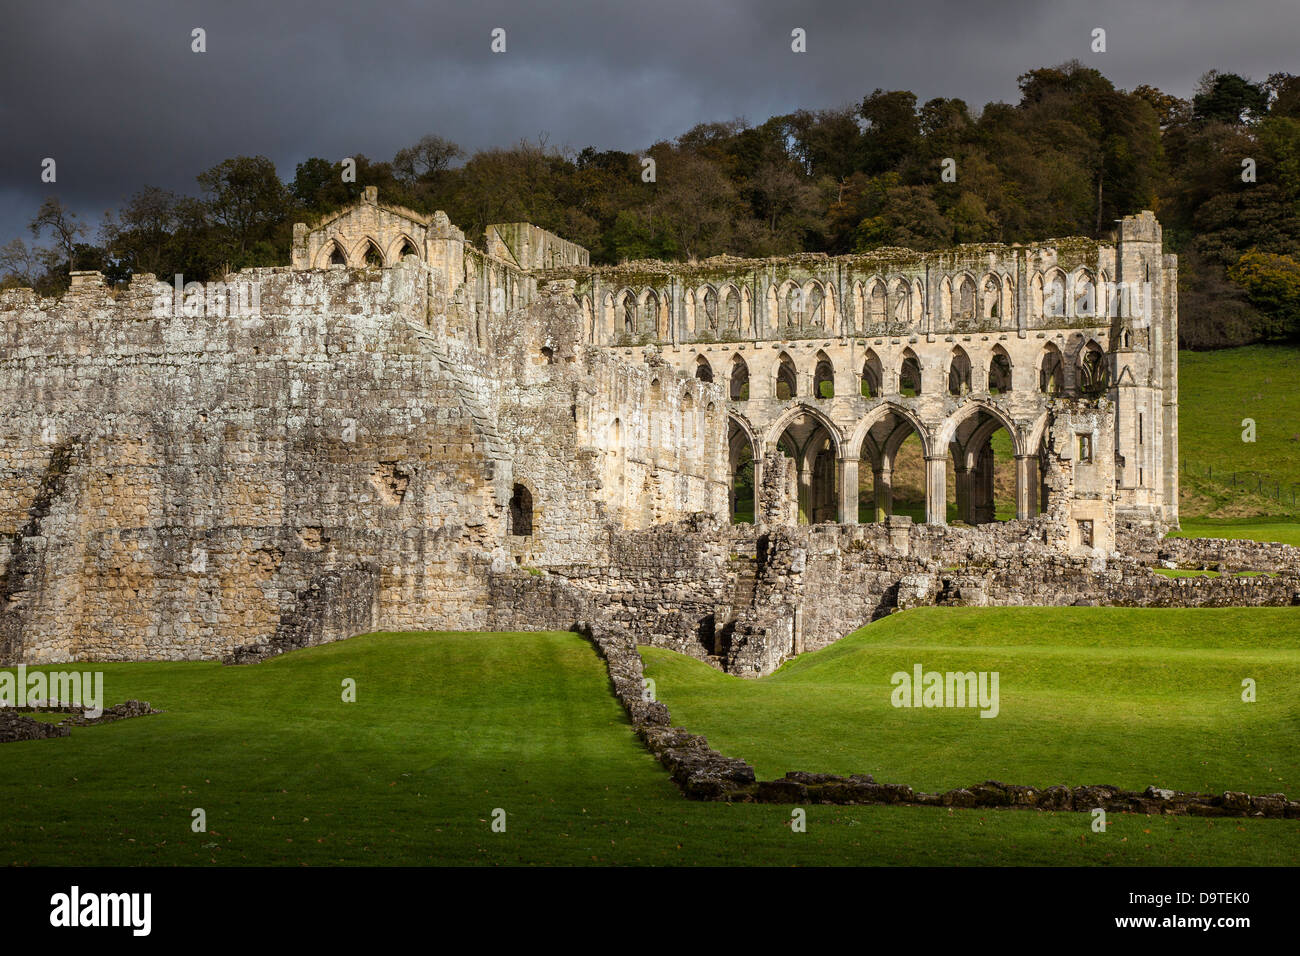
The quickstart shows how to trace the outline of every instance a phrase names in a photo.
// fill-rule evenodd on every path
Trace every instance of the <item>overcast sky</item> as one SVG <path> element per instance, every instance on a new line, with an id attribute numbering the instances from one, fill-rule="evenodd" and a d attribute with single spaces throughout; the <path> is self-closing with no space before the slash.
<path id="1" fill-rule="evenodd" d="M 0 242 L 20 234 L 45 195 L 56 193 L 92 224 L 146 183 L 193 194 L 196 173 L 236 154 L 263 154 L 274 160 L 283 179 L 292 178 L 296 163 L 314 154 L 335 160 L 358 153 L 382 160 L 431 131 L 473 150 L 545 135 L 553 145 L 634 150 L 678 135 L 696 123 L 742 117 L 756 124 L 777 113 L 852 104 L 876 88 L 914 90 L 922 102 L 934 96 L 962 96 L 975 110 L 996 99 L 1015 103 L 1017 74 L 1077 57 L 1127 89 L 1144 82 L 1186 97 L 1200 74 L 1213 67 L 1263 78 L 1272 71 L 1300 72 L 1300 3 L 1295 0 L 978 0 L 812 3 L 727 0 L 565 2 L 464 0 L 188 2 L 5 0 L 0 58 Z M 41 183 L 41 160 L 57 159 L 57 183 Z M 1091 31 L 1107 30 L 1107 53 L 1091 53 Z M 191 30 L 206 30 L 207 53 L 191 53 Z M 791 53 L 791 30 L 806 30 L 807 53 Z M 491 30 L 506 30 L 506 53 L 491 53 Z"/>

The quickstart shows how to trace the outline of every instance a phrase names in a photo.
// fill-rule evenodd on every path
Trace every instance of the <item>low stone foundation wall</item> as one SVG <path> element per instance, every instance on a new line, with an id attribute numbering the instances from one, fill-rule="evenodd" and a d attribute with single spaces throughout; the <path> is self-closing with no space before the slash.
<path id="1" fill-rule="evenodd" d="M 87 716 L 83 708 L 64 706 L 37 706 L 26 708 L 0 708 L 0 744 L 29 740 L 35 740 L 69 736 L 71 727 L 89 726 L 160 713 L 147 702 L 128 700 L 123 703 L 107 708 L 97 717 Z M 72 715 L 56 723 L 39 721 L 25 714 L 38 713 L 67 713 Z"/>
<path id="2" fill-rule="evenodd" d="M 1109 785 L 1035 788 L 989 781 L 940 793 L 921 792 L 907 785 L 879 783 L 869 774 L 844 776 L 796 771 L 776 780 L 758 781 L 753 767 L 743 760 L 727 757 L 710 748 L 705 737 L 671 725 L 671 713 L 663 703 L 646 699 L 643 664 L 634 638 L 624 630 L 582 623 L 577 627 L 593 644 L 607 664 L 613 690 L 627 712 L 635 732 L 667 770 L 685 797 L 696 800 L 787 804 L 892 805 L 1089 812 L 1099 808 L 1113 813 L 1176 814 L 1212 817 L 1256 817 L 1300 819 L 1300 802 L 1288 800 L 1284 794 L 1254 795 L 1229 790 L 1221 794 L 1186 792 L 1149 787 L 1141 793 Z"/>

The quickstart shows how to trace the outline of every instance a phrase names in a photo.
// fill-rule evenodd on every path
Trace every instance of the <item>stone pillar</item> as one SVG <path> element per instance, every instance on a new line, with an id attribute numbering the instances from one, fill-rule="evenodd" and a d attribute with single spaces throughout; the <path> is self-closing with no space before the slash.
<path id="1" fill-rule="evenodd" d="M 1037 493 L 1039 480 L 1037 455 L 1016 455 L 1016 507 L 1018 520 L 1032 517 L 1037 509 Z"/>
<path id="2" fill-rule="evenodd" d="M 970 518 L 968 519 L 971 524 L 981 524 L 996 521 L 996 478 L 994 453 L 990 441 L 986 441 L 976 456 L 975 467 L 970 480 Z"/>
<path id="3" fill-rule="evenodd" d="M 972 473 L 963 465 L 955 465 L 955 484 L 957 515 L 958 520 L 970 524 L 974 524 L 972 509 Z"/>
<path id="4" fill-rule="evenodd" d="M 858 499 L 859 459 L 852 457 L 838 458 L 839 504 L 839 523 L 844 524 L 858 524 Z"/>
<path id="5" fill-rule="evenodd" d="M 946 525 L 946 471 L 948 455 L 926 456 L 926 524 Z"/>
<path id="6" fill-rule="evenodd" d="M 798 523 L 798 493 L 795 462 L 775 449 L 764 454 L 760 472 L 762 480 L 758 483 L 756 523 L 780 526 L 790 526 Z"/>
<path id="7" fill-rule="evenodd" d="M 876 522 L 884 522 L 886 518 L 892 515 L 892 471 L 887 467 L 873 470 L 874 486 L 874 506 Z"/>

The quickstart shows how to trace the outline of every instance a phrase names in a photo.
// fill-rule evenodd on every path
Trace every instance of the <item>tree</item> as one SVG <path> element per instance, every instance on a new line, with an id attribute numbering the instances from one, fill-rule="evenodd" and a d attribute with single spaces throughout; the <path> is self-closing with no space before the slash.
<path id="1" fill-rule="evenodd" d="M 44 257 L 48 255 L 48 250 L 33 246 L 29 247 L 21 238 L 15 238 L 0 248 L 0 288 L 25 287 L 34 287 Z"/>
<path id="2" fill-rule="evenodd" d="M 1247 78 L 1231 73 L 1222 73 L 1212 70 L 1202 76 L 1192 102 L 1194 117 L 1204 122 L 1217 122 L 1232 125 L 1255 123 L 1267 113 L 1269 94 L 1264 85 L 1253 83 Z"/>
<path id="3" fill-rule="evenodd" d="M 274 263 L 252 261 L 265 256 L 268 250 L 259 250 L 260 256 L 249 255 L 254 244 L 267 242 L 276 226 L 284 222 L 288 208 L 288 193 L 279 179 L 273 162 L 262 156 L 251 157 L 240 156 L 224 161 L 199 175 L 197 179 L 207 198 L 206 203 L 210 218 L 223 230 L 226 249 L 235 268 L 247 265 Z"/>
<path id="4" fill-rule="evenodd" d="M 1266 253 L 1253 250 L 1243 255 L 1228 271 L 1228 276 L 1244 288 L 1252 303 L 1273 321 L 1262 332 L 1264 338 L 1300 340 L 1300 262 L 1290 256 Z"/>
<path id="5" fill-rule="evenodd" d="M 395 156 L 392 165 L 395 176 L 400 179 L 408 181 L 429 178 L 447 169 L 454 160 L 462 157 L 464 153 L 460 146 L 437 135 L 430 134 L 423 137 L 412 146 L 400 149 Z"/>
<path id="6" fill-rule="evenodd" d="M 73 270 L 73 261 L 78 239 L 86 233 L 85 225 L 77 221 L 76 215 L 62 203 L 58 196 L 51 196 L 44 201 L 30 224 L 30 229 L 34 238 L 39 238 L 42 233 L 48 231 L 51 235 L 57 249 L 62 253 L 69 272 Z"/>
<path id="7" fill-rule="evenodd" d="M 144 274 L 165 275 L 179 221 L 178 210 L 180 199 L 174 192 L 150 186 L 134 194 L 123 206 L 118 216 L 106 215 L 99 237 L 110 253 L 130 274 Z"/>

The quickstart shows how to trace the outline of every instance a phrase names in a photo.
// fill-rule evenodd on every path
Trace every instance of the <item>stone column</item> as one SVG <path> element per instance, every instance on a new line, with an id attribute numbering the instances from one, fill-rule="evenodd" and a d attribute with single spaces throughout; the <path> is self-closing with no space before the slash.
<path id="1" fill-rule="evenodd" d="M 926 456 L 926 524 L 946 525 L 946 471 L 948 455 Z"/>
<path id="2" fill-rule="evenodd" d="M 1016 507 L 1018 520 L 1032 517 L 1037 509 L 1038 463 L 1037 455 L 1016 455 Z"/>
<path id="3" fill-rule="evenodd" d="M 760 473 L 762 478 L 761 483 L 756 480 L 758 507 L 756 514 L 756 524 L 783 526 L 798 524 L 798 492 L 795 463 L 778 450 L 773 449 L 764 455 Z"/>
<path id="4" fill-rule="evenodd" d="M 839 523 L 844 524 L 858 524 L 858 499 L 859 459 L 851 457 L 838 458 L 839 504 Z"/>
<path id="5" fill-rule="evenodd" d="M 955 469 L 955 484 L 957 515 L 958 519 L 968 524 L 973 524 L 971 485 L 972 485 L 972 474 L 964 465 L 957 465 Z M 946 492 L 945 494 L 945 507 L 946 505 Z"/>
<path id="6" fill-rule="evenodd" d="M 884 522 L 886 518 L 892 514 L 892 471 L 887 467 L 873 470 L 874 486 L 874 506 L 876 522 Z"/>

